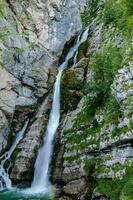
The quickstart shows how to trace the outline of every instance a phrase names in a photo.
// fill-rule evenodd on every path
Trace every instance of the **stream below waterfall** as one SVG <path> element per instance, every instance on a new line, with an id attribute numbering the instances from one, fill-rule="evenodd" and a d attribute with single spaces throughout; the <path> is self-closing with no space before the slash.
<path id="1" fill-rule="evenodd" d="M 43 139 L 43 144 L 38 153 L 38 155 L 35 164 L 35 169 L 34 174 L 33 181 L 30 188 L 21 190 L 20 189 L 16 189 L 12 187 L 12 184 L 8 174 L 8 170 L 4 170 L 4 163 L 8 160 L 10 160 L 10 158 L 17 145 L 23 137 L 24 134 L 28 125 L 28 121 L 26 121 L 24 127 L 18 133 L 15 140 L 10 149 L 10 150 L 0 157 L 0 191 L 1 189 L 0 196 L 0 200 L 47 200 L 51 198 L 48 194 L 50 194 L 52 189 L 51 184 L 49 180 L 49 168 L 51 160 L 53 149 L 53 142 L 57 129 L 59 125 L 60 113 L 60 85 L 62 72 L 67 68 L 69 60 L 73 58 L 75 66 L 76 62 L 78 51 L 80 45 L 87 40 L 88 34 L 88 29 L 83 32 L 83 34 L 79 36 L 75 45 L 71 48 L 66 57 L 64 62 L 60 65 L 58 69 L 58 73 L 56 77 L 56 81 L 54 87 L 53 98 L 52 107 L 47 127 L 46 132 Z"/>

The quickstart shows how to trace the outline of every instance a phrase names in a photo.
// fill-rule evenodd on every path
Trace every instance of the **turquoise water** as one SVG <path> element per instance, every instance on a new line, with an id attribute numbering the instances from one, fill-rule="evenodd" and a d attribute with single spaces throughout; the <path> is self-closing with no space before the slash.
<path id="1" fill-rule="evenodd" d="M 49 195 L 43 194 L 33 196 L 35 195 L 33 195 L 23 194 L 25 193 L 17 190 L 13 190 L 15 191 L 6 191 L 0 192 L 0 200 L 52 200 L 53 198 Z"/>

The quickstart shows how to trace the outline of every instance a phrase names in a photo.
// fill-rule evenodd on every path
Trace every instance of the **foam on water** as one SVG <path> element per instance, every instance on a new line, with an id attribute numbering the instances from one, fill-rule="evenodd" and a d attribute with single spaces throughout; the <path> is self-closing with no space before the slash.
<path id="1" fill-rule="evenodd" d="M 85 42 L 88 36 L 88 28 L 82 35 L 81 37 L 78 37 L 77 43 L 71 48 L 66 57 L 64 62 L 59 66 L 59 70 L 57 75 L 56 77 L 56 81 L 54 86 L 54 90 L 52 107 L 48 123 L 45 135 L 44 136 L 44 143 L 42 147 L 40 148 L 35 165 L 34 179 L 33 180 L 31 187 L 31 192 L 37 193 L 46 192 L 50 190 L 51 189 L 51 185 L 49 179 L 49 167 L 53 150 L 53 140 L 55 136 L 55 134 L 59 125 L 60 113 L 60 88 L 61 76 L 63 71 L 68 65 L 69 60 L 74 57 L 75 54 L 76 56 L 79 46 L 84 42 Z"/>
<path id="2" fill-rule="evenodd" d="M 12 145 L 10 149 L 8 150 L 10 151 L 5 152 L 0 158 L 0 190 L 9 189 L 11 189 L 12 185 L 12 183 L 9 176 L 9 172 L 8 174 L 10 168 L 12 164 L 12 163 L 10 159 L 12 154 L 16 148 L 17 145 L 21 139 L 22 139 L 28 124 L 28 121 L 30 120 L 27 120 L 24 125 L 22 129 L 17 133 L 15 140 L 14 140 Z M 8 160 L 9 164 L 9 165 L 7 169 L 5 171 L 4 165 Z"/>

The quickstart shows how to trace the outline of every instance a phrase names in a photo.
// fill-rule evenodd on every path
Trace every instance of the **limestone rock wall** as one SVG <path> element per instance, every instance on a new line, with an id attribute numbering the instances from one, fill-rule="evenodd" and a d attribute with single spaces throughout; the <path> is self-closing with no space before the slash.
<path id="1" fill-rule="evenodd" d="M 120 19 L 115 16 L 115 20 L 109 17 L 113 15 L 110 9 L 113 8 L 113 13 L 121 8 L 123 13 L 125 7 L 122 3 L 123 1 L 116 2 L 114 0 L 110 6 L 110 1 L 95 1 L 88 4 L 88 10 L 82 15 L 83 23 L 89 27 L 89 35 L 86 43 L 88 47 L 87 52 L 83 54 L 83 44 L 80 48 L 75 69 L 73 76 L 73 67 L 65 71 L 62 80 L 62 99 L 64 99 L 64 89 L 68 91 L 66 95 L 66 100 L 67 110 L 63 117 L 57 141 L 60 145 L 54 172 L 53 181 L 58 189 L 57 198 L 63 200 L 67 199 L 98 200 L 123 200 L 132 199 L 132 187 L 133 179 L 132 175 L 133 159 L 133 150 L 132 146 L 133 142 L 133 86 L 133 78 L 132 41 L 133 31 L 130 35 L 126 31 L 128 25 L 123 23 L 122 29 L 118 23 Z M 71 90 L 74 95 L 80 83 L 85 83 L 79 87 L 81 96 L 76 103 L 71 98 Z M 87 66 L 81 64 L 83 59 L 87 59 Z M 70 82 L 64 77 L 73 77 Z M 80 76 L 76 72 L 80 68 Z M 127 13 L 124 19 L 126 24 Z M 85 73 L 81 73 L 82 69 Z"/>
<path id="2" fill-rule="evenodd" d="M 58 1 L 52 0 L 34 0 L 26 1 L 2 0 L 0 3 L 0 149 L 1 155 L 6 149 L 10 148 L 12 141 L 17 131 L 21 129 L 24 121 L 28 118 L 30 118 L 30 122 L 24 138 L 20 143 L 17 150 L 13 155 L 14 165 L 11 174 L 12 179 L 17 183 L 24 182 L 29 183 L 32 178 L 31 176 L 21 181 L 26 173 L 32 174 L 38 147 L 40 146 L 42 134 L 44 133 L 50 107 L 52 98 L 51 95 L 56 73 L 56 68 L 58 63 L 58 59 L 66 42 L 80 31 L 82 27 L 80 16 L 80 12 L 83 11 L 86 1 L 72 0 L 74 1 L 66 0 L 65 1 L 59 0 Z M 41 113 L 38 117 L 38 112 Z"/>

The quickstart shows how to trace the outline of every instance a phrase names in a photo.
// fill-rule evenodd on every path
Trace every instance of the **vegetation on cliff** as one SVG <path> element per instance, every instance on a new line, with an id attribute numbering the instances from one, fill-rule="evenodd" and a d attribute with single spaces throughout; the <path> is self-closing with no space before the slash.
<path id="1" fill-rule="evenodd" d="M 63 176 L 66 177 L 70 176 L 68 179 L 71 183 L 66 182 L 64 189 L 65 194 L 67 195 L 73 191 L 69 191 L 69 185 L 77 178 L 85 176 L 87 182 L 84 187 L 90 187 L 90 179 L 95 182 L 95 191 L 89 191 L 92 195 L 91 199 L 131 200 L 133 195 L 132 184 L 133 184 L 132 169 L 133 166 L 131 152 L 132 139 L 131 139 L 133 123 L 132 120 L 133 109 L 132 86 L 133 60 L 133 50 L 132 46 L 133 34 L 133 2 L 129 0 L 119 0 L 121 1 L 109 0 L 104 1 L 96 0 L 93 1 L 90 1 L 84 13 L 81 14 L 84 27 L 89 27 L 88 47 L 85 55 L 79 56 L 81 60 L 85 57 L 88 58 L 87 70 L 85 72 L 87 77 L 81 90 L 82 94 L 81 98 L 83 103 L 79 103 L 77 110 L 71 104 L 71 110 L 75 111 L 68 113 L 63 131 L 63 141 L 65 148 L 64 162 L 63 167 L 64 167 Z M 71 89 L 67 83 L 68 79 L 63 79 L 63 86 L 67 84 L 67 91 Z M 69 93 L 67 93 L 66 104 L 70 102 Z M 67 74 L 71 75 L 71 68 L 64 76 Z M 87 194 L 84 188 L 84 199 Z M 73 84 L 71 80 L 71 85 L 75 85 L 75 78 Z M 80 188 L 77 193 L 81 193 Z M 75 193 L 72 194 L 76 197 Z"/>

